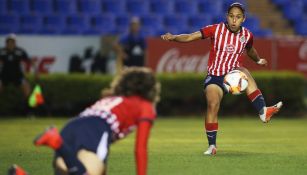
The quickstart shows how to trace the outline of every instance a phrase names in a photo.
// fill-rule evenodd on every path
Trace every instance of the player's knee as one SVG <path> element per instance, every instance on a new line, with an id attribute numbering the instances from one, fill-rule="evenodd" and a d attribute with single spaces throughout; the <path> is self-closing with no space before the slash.
<path id="1" fill-rule="evenodd" d="M 209 104 L 207 104 L 208 110 L 213 111 L 215 111 L 219 109 L 220 104 L 219 100 L 217 100 L 211 99 L 213 100 L 209 100 L 207 103 Z"/>

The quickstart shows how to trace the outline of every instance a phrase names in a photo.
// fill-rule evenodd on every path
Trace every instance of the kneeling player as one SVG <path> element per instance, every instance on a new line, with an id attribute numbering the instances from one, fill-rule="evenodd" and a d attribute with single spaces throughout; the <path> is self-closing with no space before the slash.
<path id="1" fill-rule="evenodd" d="M 137 128 L 135 151 L 137 172 L 138 175 L 145 175 L 147 170 L 147 144 L 151 127 L 156 117 L 155 104 L 159 99 L 160 86 L 152 72 L 146 68 L 138 68 L 132 67 L 123 71 L 121 75 L 116 78 L 111 84 L 111 88 L 103 93 L 107 96 L 98 101 L 93 105 L 87 108 L 76 118 L 67 123 L 59 135 L 55 127 L 48 128 L 44 133 L 40 135 L 34 140 L 34 144 L 38 146 L 47 146 L 55 150 L 55 158 L 54 162 L 55 174 L 83 175 L 87 174 L 94 175 L 106 174 L 106 162 L 109 150 L 109 146 L 116 141 L 123 138 L 135 128 Z"/>

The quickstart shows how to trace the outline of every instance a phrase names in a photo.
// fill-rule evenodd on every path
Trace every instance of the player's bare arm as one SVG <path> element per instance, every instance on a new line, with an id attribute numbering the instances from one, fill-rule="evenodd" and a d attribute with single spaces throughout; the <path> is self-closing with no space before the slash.
<path id="1" fill-rule="evenodd" d="M 198 40 L 202 38 L 201 32 L 199 31 L 196 32 L 188 34 L 184 34 L 174 35 L 170 33 L 167 33 L 163 35 L 161 35 L 161 38 L 166 41 L 170 41 L 183 42 L 190 42 L 196 40 Z"/>
<path id="2" fill-rule="evenodd" d="M 249 48 L 248 48 L 246 53 L 247 53 L 248 56 L 259 65 L 263 66 L 267 66 L 267 60 L 263 58 L 260 58 L 258 54 L 256 49 L 253 47 Z"/>

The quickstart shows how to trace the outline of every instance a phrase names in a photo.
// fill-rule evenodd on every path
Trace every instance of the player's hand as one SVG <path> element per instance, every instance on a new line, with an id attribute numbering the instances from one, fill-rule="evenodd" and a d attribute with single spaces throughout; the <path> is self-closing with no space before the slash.
<path id="1" fill-rule="evenodd" d="M 261 66 L 267 66 L 268 63 L 266 59 L 262 58 L 258 61 L 257 60 L 257 64 Z"/>
<path id="2" fill-rule="evenodd" d="M 167 34 L 161 35 L 161 38 L 166 41 L 173 41 L 175 39 L 175 35 L 174 35 L 170 33 L 165 33 Z"/>

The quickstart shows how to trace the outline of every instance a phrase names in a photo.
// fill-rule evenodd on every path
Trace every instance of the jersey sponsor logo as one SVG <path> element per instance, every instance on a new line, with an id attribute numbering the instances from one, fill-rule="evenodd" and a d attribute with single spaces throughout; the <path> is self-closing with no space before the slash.
<path id="1" fill-rule="evenodd" d="M 227 44 L 225 48 L 226 52 L 231 53 L 233 53 L 235 50 L 235 46 L 232 44 Z"/>

